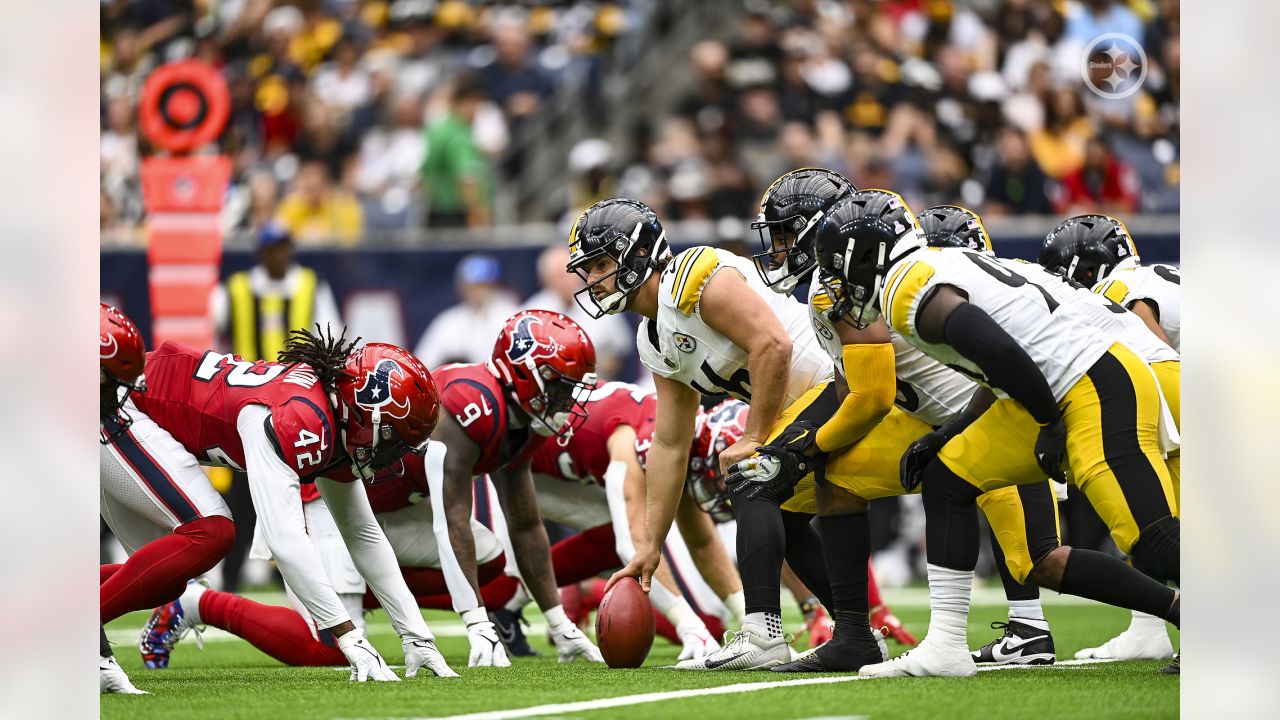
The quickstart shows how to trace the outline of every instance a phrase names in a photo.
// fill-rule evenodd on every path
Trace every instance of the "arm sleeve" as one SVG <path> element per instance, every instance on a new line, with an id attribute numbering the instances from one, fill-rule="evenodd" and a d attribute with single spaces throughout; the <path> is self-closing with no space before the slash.
<path id="1" fill-rule="evenodd" d="M 1042 425 L 1059 421 L 1061 415 L 1051 389 L 1042 372 L 1022 347 L 980 308 L 966 302 L 955 308 L 945 320 L 943 330 L 945 341 L 960 354 L 978 366 L 993 385 L 1002 389 L 1023 406 Z"/>
<path id="2" fill-rule="evenodd" d="M 891 343 L 848 345 L 843 347 L 843 366 L 849 389 L 837 411 L 817 432 L 816 441 L 819 451 L 830 452 L 843 448 L 856 442 L 879 423 L 892 407 L 896 393 L 894 361 L 895 355 Z"/>
<path id="3" fill-rule="evenodd" d="M 432 513 L 432 530 L 436 540 L 442 570 L 455 612 L 462 613 L 481 607 L 482 603 L 477 597 L 457 560 L 449 535 L 448 520 L 444 505 L 444 462 L 447 449 L 444 443 L 436 441 L 428 444 L 424 460 Z"/>
<path id="4" fill-rule="evenodd" d="M 248 481 L 255 511 L 269 547 L 286 582 L 315 620 L 319 628 L 326 629 L 348 621 L 350 617 L 327 576 L 320 554 L 307 535 L 298 477 L 277 454 L 266 432 L 270 411 L 266 406 L 248 405 L 237 416 L 237 427 L 243 445 Z"/>
<path id="5" fill-rule="evenodd" d="M 429 639 L 433 637 L 401 573 L 393 549 L 375 518 L 362 484 L 358 482 L 344 483 L 318 478 L 315 485 L 329 508 L 357 569 L 367 582 L 382 606 L 387 612 L 393 626 L 403 640 L 418 639 Z"/>

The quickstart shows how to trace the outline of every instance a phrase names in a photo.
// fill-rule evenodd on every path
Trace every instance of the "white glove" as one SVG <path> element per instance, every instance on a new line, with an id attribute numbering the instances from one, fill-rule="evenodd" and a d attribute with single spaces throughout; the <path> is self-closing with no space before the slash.
<path id="1" fill-rule="evenodd" d="M 702 621 L 695 616 L 690 621 L 681 623 L 676 629 L 677 635 L 682 640 L 683 648 L 677 660 L 698 659 L 708 656 L 719 649 L 719 645 L 711 635 Z"/>
<path id="2" fill-rule="evenodd" d="M 590 662 L 604 662 L 599 650 L 565 614 L 561 605 L 544 612 L 548 625 L 551 638 L 556 647 L 560 663 L 569 663 L 581 657 Z"/>
<path id="3" fill-rule="evenodd" d="M 485 608 L 479 607 L 465 612 L 461 614 L 466 626 L 470 647 L 468 667 L 510 667 L 510 661 L 493 623 L 489 620 Z"/>
<path id="4" fill-rule="evenodd" d="M 394 674 L 374 647 L 369 643 L 361 629 L 356 628 L 337 638 L 338 646 L 351 665 L 350 681 L 364 682 L 368 680 L 397 682 L 399 678 Z"/>
<path id="5" fill-rule="evenodd" d="M 425 667 L 438 677 L 458 677 L 457 673 L 451 669 L 431 638 L 415 638 L 404 639 L 403 644 L 407 679 L 415 677 L 419 669 Z"/>

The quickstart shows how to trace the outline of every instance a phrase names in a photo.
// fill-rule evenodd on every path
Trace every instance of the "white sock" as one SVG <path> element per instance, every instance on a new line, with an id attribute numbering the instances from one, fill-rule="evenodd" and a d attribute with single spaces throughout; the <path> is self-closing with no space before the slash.
<path id="1" fill-rule="evenodd" d="M 194 580 L 189 582 L 186 589 L 179 599 L 179 602 L 188 621 L 192 624 L 197 625 L 201 624 L 201 619 L 199 611 L 199 601 L 201 596 L 207 589 L 204 585 Z"/>
<path id="2" fill-rule="evenodd" d="M 770 639 L 782 637 L 782 620 L 780 614 L 765 612 L 747 613 L 743 626 L 744 630 L 750 627 L 753 633 Z"/>
<path id="3" fill-rule="evenodd" d="M 1041 630 L 1048 630 L 1048 625 L 1044 617 L 1041 601 L 1038 599 L 1009 601 L 1009 619 L 1018 621 Z"/>
<path id="4" fill-rule="evenodd" d="M 1165 625 L 1165 621 L 1161 618 L 1148 614 L 1133 610 L 1131 624 L 1129 628 L 1129 632 L 1137 632 L 1145 635 L 1149 634 L 1156 635 L 1166 635 L 1167 631 Z"/>
<path id="5" fill-rule="evenodd" d="M 504 606 L 504 609 L 517 613 L 521 611 L 524 606 L 527 605 L 530 599 L 522 584 L 517 587 L 515 594 Z"/>
<path id="6" fill-rule="evenodd" d="M 974 572 L 957 570 L 927 564 L 927 573 L 930 592 L 930 620 L 927 637 L 934 641 L 967 649 L 967 623 Z"/>

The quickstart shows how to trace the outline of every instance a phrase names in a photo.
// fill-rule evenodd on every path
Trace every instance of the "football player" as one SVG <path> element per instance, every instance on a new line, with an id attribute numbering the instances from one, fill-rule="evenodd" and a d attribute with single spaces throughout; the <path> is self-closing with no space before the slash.
<path id="1" fill-rule="evenodd" d="M 610 199 L 591 206 L 577 219 L 570 232 L 570 271 L 578 274 L 586 285 L 576 296 L 586 310 L 596 315 L 631 311 L 643 316 L 636 337 L 642 363 L 654 373 L 658 400 L 656 426 L 646 473 L 646 539 L 630 563 L 609 581 L 635 575 L 647 591 L 661 556 L 660 550 L 679 504 L 701 395 L 731 395 L 753 405 L 743 437 L 720 454 L 721 469 L 746 457 L 797 420 L 820 422 L 834 413 L 836 403 L 831 363 L 818 345 L 801 305 L 793 299 L 770 291 L 759 278 L 750 261 L 720 249 L 700 245 L 673 256 L 658 217 L 647 205 L 631 199 Z M 804 582 L 826 600 L 833 586 L 866 588 L 865 567 L 851 570 L 841 562 L 824 563 L 823 542 L 808 523 L 820 502 L 827 512 L 840 514 L 840 497 L 814 485 L 812 473 L 778 499 L 746 498 L 732 504 L 738 524 L 737 555 L 745 596 L 746 621 L 725 647 L 704 659 L 679 662 L 679 669 L 714 670 L 764 669 L 792 659 L 780 618 L 780 575 L 784 557 Z M 861 626 L 848 622 L 845 629 L 854 652 L 878 653 L 883 646 L 862 618 Z"/>
<path id="2" fill-rule="evenodd" d="M 1061 273 L 1128 309 L 1142 319 L 1155 335 L 1176 350 L 1180 350 L 1180 271 L 1172 265 L 1142 265 L 1133 239 L 1123 222 L 1109 216 L 1083 215 L 1064 220 L 1047 235 L 1038 260 L 1047 269 Z M 1076 658 L 1125 659 L 1164 659 L 1172 656 L 1173 649 L 1161 618 L 1134 611 L 1130 626 L 1118 636 L 1099 646 L 1077 651 Z M 1180 425 L 1180 375 L 1177 361 L 1151 362 L 1176 424 Z M 1180 503 L 1180 449 L 1167 459 L 1176 498 Z"/>
<path id="3" fill-rule="evenodd" d="M 489 474 L 504 514 L 519 574 L 545 617 L 561 663 L 581 658 L 602 663 L 600 652 L 568 617 L 560 603 L 545 531 L 530 470 L 530 460 L 544 442 L 567 443 L 586 418 L 583 403 L 595 384 L 595 352 L 591 341 L 577 323 L 559 313 L 529 309 L 509 317 L 499 335 L 491 359 L 483 363 L 445 366 L 436 371 L 444 409 L 426 457 L 426 472 L 436 513 L 434 528 L 453 605 L 466 624 L 471 647 L 470 666 L 509 666 L 510 662 L 480 595 L 472 522 L 473 506 L 473 476 Z"/>
<path id="4" fill-rule="evenodd" d="M 308 538 L 299 483 L 315 481 L 348 538 L 355 563 L 377 589 L 401 638 L 409 677 L 423 666 L 440 676 L 454 675 L 434 645 L 434 639 L 402 581 L 389 545 L 369 510 L 362 483 L 331 483 L 321 477 L 328 469 L 348 463 L 358 477 L 371 477 L 409 451 L 421 453 L 436 422 L 439 400 L 431 375 L 413 356 L 394 346 L 374 342 L 357 349 L 355 343 L 295 330 L 278 362 L 247 362 L 234 355 L 196 351 L 174 343 L 164 343 L 146 359 L 147 389 L 125 405 L 134 423 L 115 435 L 103 454 L 104 487 L 153 478 L 150 486 L 166 506 L 186 513 L 192 502 L 173 476 L 202 474 L 197 463 L 229 465 L 246 473 L 262 531 L 284 578 L 320 631 L 326 631 L 351 666 L 351 680 L 397 680 L 333 589 L 320 554 Z M 245 612 L 245 605 L 227 600 L 236 596 L 207 593 L 196 602 L 176 601 L 162 607 L 145 629 L 139 647 L 148 666 L 163 667 L 169 646 L 187 629 L 199 624 L 234 624 Z M 122 526 L 127 539 L 148 531 L 139 521 Z"/>
<path id="5" fill-rule="evenodd" d="M 1061 464 L 1068 455 L 1074 481 L 1103 515 L 1120 547 L 1132 549 L 1153 575 L 1177 578 L 1179 522 L 1161 446 L 1162 399 L 1151 369 L 1110 332 L 1096 327 L 1097 315 L 1074 303 L 1063 303 L 1050 292 L 979 252 L 957 248 L 928 248 L 919 229 L 903 233 L 894 218 L 908 209 L 897 194 L 866 190 L 845 201 L 857 210 L 841 222 L 838 240 L 831 247 L 819 240 L 820 266 L 840 282 L 841 317 L 862 328 L 879 319 L 881 306 L 890 325 L 912 346 L 1008 396 L 977 392 L 967 409 L 909 449 L 903 460 L 903 484 L 924 483 L 931 596 L 930 632 L 919 647 L 892 661 L 862 667 L 861 675 L 973 675 L 975 663 L 966 646 L 968 600 L 977 546 L 976 500 L 982 493 L 1013 485 L 1043 483 L 1044 476 L 1065 481 Z M 1042 585 L 1125 607 L 1147 610 L 1178 624 L 1178 594 L 1105 554 L 1058 546 L 1035 563 L 1035 579 Z M 1103 440 L 1100 421 L 1111 429 Z"/>
<path id="6" fill-rule="evenodd" d="M 143 370 L 145 359 L 145 347 L 141 334 L 131 320 L 116 308 L 100 303 L 100 431 L 107 420 L 116 419 L 118 424 L 128 421 L 121 417 L 121 409 L 130 392 L 145 389 Z M 100 627 L 100 693 L 149 694 L 136 688 L 118 663 L 107 640 L 104 629 Z M 101 573 L 105 577 L 107 572 L 104 565 Z M 139 558 L 138 563 L 142 563 L 145 558 Z"/>

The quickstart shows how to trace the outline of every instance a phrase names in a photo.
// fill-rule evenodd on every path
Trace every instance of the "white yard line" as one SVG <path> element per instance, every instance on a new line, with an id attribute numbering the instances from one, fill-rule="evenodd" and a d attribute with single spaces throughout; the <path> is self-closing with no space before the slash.
<path id="1" fill-rule="evenodd" d="M 718 687 L 647 693 L 592 700 L 541 705 L 531 707 L 436 717 L 399 718 L 396 720 L 509 720 L 532 717 L 578 713 L 678 699 L 750 692 L 773 689 L 810 685 L 842 683 L 875 679 L 852 675 L 843 675 L 835 677 L 825 677 L 751 683 L 737 683 Z M 994 666 L 977 668 L 979 672 L 1013 670 L 1046 671 L 1061 667 L 1067 669 L 1112 661 L 1086 660 L 1067 660 L 1048 666 Z"/>

